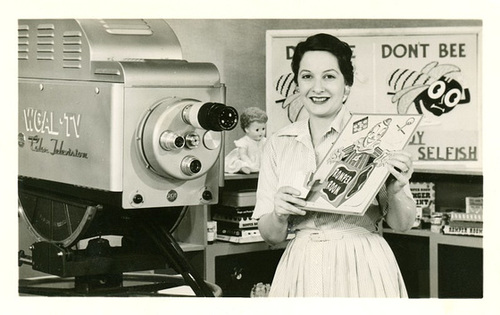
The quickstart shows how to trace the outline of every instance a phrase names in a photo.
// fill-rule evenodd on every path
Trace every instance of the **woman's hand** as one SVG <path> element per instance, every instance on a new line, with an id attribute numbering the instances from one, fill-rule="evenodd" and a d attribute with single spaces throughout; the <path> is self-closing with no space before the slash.
<path id="1" fill-rule="evenodd" d="M 391 154 L 385 162 L 391 174 L 388 179 L 386 184 L 388 196 L 388 211 L 386 215 L 386 221 L 393 230 L 400 231 L 406 231 L 412 228 L 416 214 L 416 205 L 414 200 L 407 193 L 409 190 L 408 186 L 405 193 L 403 188 L 408 184 L 413 172 L 413 166 L 411 156 L 408 152 L 402 151 L 396 151 L 391 153 Z"/>
<path id="2" fill-rule="evenodd" d="M 404 186 L 408 184 L 411 177 L 413 173 L 413 164 L 411 154 L 405 151 L 395 151 L 391 152 L 387 160 L 386 159 L 386 164 L 392 176 L 388 178 L 387 187 L 388 193 L 392 193 L 394 194 L 400 191 Z"/>
<path id="3" fill-rule="evenodd" d="M 270 244 L 277 244 L 285 240 L 288 234 L 288 217 L 292 214 L 299 215 L 303 215 L 307 212 L 298 208 L 298 207 L 307 205 L 306 204 L 305 200 L 298 198 L 300 192 L 296 189 L 289 186 L 280 187 L 275 195 L 274 200 L 274 209 L 272 212 L 264 214 L 259 220 L 258 224 L 261 235 L 266 242 Z"/>
<path id="4" fill-rule="evenodd" d="M 282 186 L 278 191 L 275 196 L 274 201 L 274 214 L 281 220 L 286 220 L 290 214 L 299 215 L 305 215 L 306 211 L 300 209 L 297 207 L 302 207 L 306 205 L 306 201 L 296 196 L 300 196 L 300 191 L 292 187 L 288 186 Z"/>

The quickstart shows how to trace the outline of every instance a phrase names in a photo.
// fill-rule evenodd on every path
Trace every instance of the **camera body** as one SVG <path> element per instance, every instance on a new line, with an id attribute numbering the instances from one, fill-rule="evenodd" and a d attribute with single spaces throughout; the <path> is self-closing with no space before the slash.
<path id="1" fill-rule="evenodd" d="M 66 185 L 120 196 L 118 203 L 123 209 L 135 209 L 207 204 L 216 203 L 221 173 L 221 158 L 223 143 L 222 131 L 234 129 L 239 115 L 233 108 L 225 105 L 225 86 L 221 83 L 218 69 L 211 63 L 191 63 L 183 60 L 179 42 L 168 24 L 161 20 L 19 20 L 19 113 L 18 117 L 19 177 Z"/>

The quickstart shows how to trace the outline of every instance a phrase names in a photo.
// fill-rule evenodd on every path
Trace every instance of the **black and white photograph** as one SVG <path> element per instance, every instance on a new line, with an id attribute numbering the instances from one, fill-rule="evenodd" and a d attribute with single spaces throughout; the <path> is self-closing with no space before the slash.
<path id="1" fill-rule="evenodd" d="M 17 310 L 39 314 L 64 312 L 93 313 L 235 312 L 242 313 L 367 312 L 385 314 L 492 314 L 500 280 L 495 231 L 498 151 L 495 81 L 498 74 L 498 4 L 488 1 L 402 3 L 395 1 L 336 3 L 325 1 L 189 1 L 184 3 L 153 1 L 48 1 L 44 4 L 31 1 L 16 4 L 4 18 L 3 77 L 6 100 L 2 125 L 2 161 L 4 208 L 5 279 L 1 295 Z"/>

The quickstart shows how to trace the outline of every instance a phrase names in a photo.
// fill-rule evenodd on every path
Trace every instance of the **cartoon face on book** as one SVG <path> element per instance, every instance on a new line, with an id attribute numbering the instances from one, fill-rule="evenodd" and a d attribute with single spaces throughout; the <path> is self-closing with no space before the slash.
<path id="1" fill-rule="evenodd" d="M 306 199 L 309 203 L 306 208 L 319 208 L 327 202 L 328 208 L 332 208 L 332 212 L 349 212 L 349 208 L 359 207 L 372 199 L 389 174 L 384 163 L 393 151 L 403 149 L 409 140 L 420 120 L 420 116 L 396 115 L 366 115 L 354 114 L 351 120 L 318 168 L 309 184 L 310 190 Z"/>

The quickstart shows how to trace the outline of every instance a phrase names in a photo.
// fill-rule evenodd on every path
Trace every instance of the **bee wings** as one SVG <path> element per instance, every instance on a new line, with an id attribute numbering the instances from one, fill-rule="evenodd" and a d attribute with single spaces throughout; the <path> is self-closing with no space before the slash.
<path id="1" fill-rule="evenodd" d="M 418 95 L 428 87 L 425 85 L 418 86 L 411 86 L 403 89 L 397 92 L 392 98 L 392 103 L 398 102 L 397 109 L 399 114 L 407 113 L 408 109 Z"/>
<path id="2" fill-rule="evenodd" d="M 435 61 L 428 64 L 422 69 L 421 73 L 426 73 L 430 76 L 436 79 L 442 78 L 441 77 L 453 72 L 461 72 L 460 68 L 454 65 L 446 64 L 442 65 L 438 65 L 438 61 Z"/>

